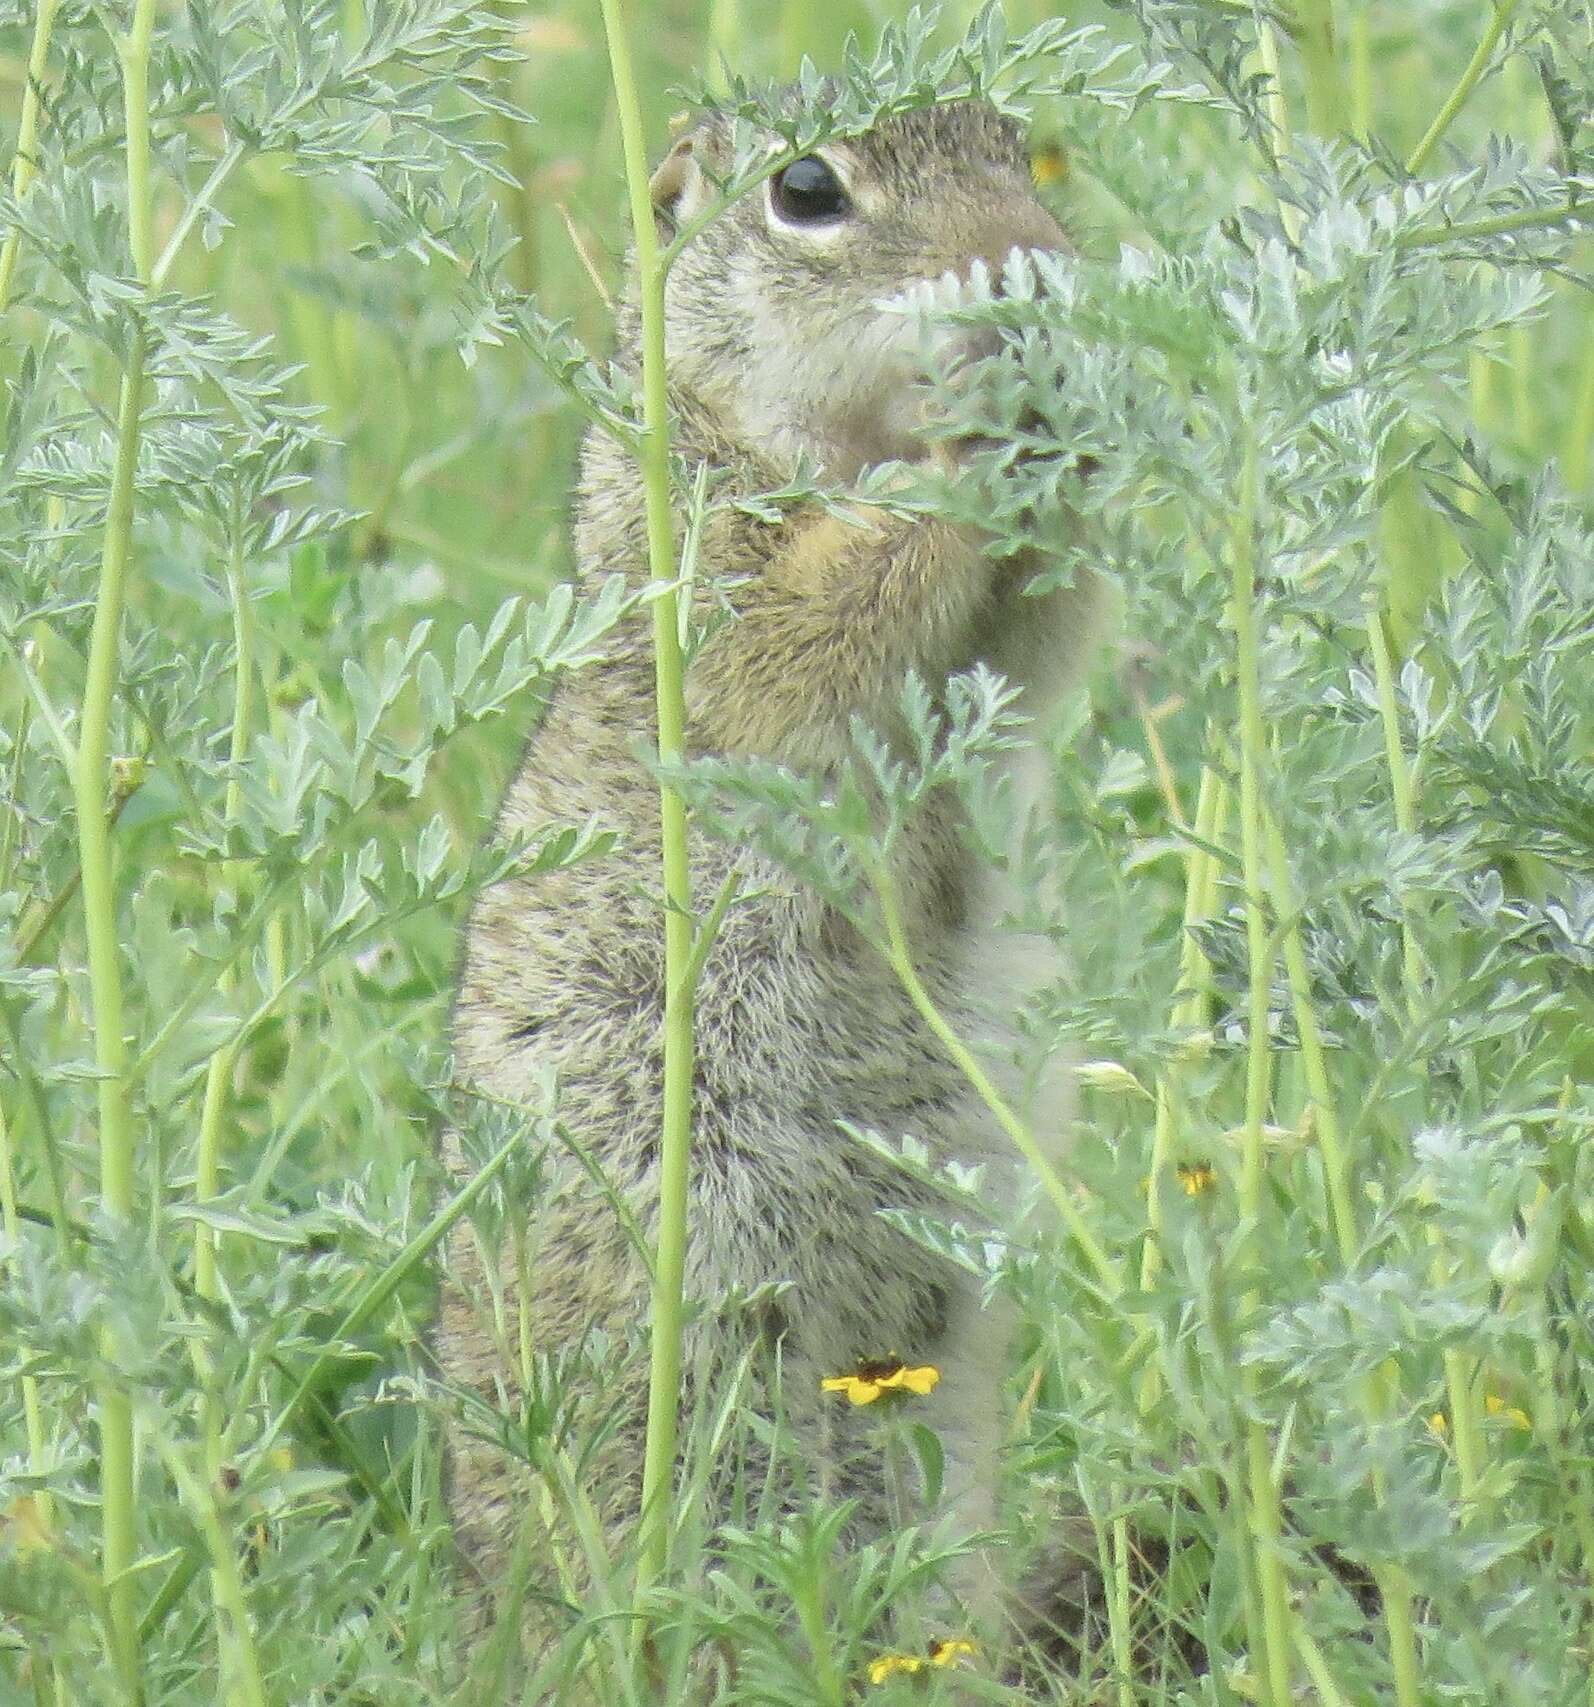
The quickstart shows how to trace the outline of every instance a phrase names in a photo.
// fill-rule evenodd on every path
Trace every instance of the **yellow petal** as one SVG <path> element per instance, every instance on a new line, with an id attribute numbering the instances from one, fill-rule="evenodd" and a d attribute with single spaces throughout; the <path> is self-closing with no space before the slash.
<path id="1" fill-rule="evenodd" d="M 898 1372 L 897 1384 L 918 1395 L 926 1395 L 936 1387 L 940 1379 L 940 1371 L 934 1366 L 922 1366 L 914 1368 L 905 1368 Z"/>
<path id="2" fill-rule="evenodd" d="M 922 1669 L 924 1662 L 919 1656 L 897 1654 L 883 1656 L 871 1662 L 868 1669 L 869 1682 L 876 1686 L 898 1672 L 913 1674 Z"/>
<path id="3" fill-rule="evenodd" d="M 1499 1417 L 1518 1429 L 1530 1431 L 1532 1426 L 1530 1417 L 1523 1409 L 1509 1405 L 1501 1396 L 1488 1393 L 1485 1397 L 1485 1408 L 1489 1415 Z"/>
<path id="4" fill-rule="evenodd" d="M 966 1639 L 949 1639 L 932 1642 L 930 1649 L 930 1662 L 939 1667 L 945 1667 L 956 1663 L 959 1658 L 978 1654 L 978 1648 L 975 1643 Z"/>
<path id="5" fill-rule="evenodd" d="M 1182 1189 L 1188 1197 L 1196 1197 L 1211 1189 L 1216 1181 L 1216 1172 L 1209 1164 L 1180 1164 L 1176 1170 Z"/>
<path id="6" fill-rule="evenodd" d="M 844 1393 L 853 1406 L 861 1406 L 872 1402 L 879 1397 L 881 1389 L 879 1382 L 849 1375 L 822 1379 L 821 1386 L 823 1391 Z"/>

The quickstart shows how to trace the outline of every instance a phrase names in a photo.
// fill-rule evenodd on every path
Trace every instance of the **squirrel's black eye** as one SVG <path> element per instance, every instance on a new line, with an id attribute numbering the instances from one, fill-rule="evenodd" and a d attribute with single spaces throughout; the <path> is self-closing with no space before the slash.
<path id="1" fill-rule="evenodd" d="M 808 156 L 791 163 L 773 177 L 771 191 L 772 207 L 781 220 L 793 224 L 817 224 L 834 222 L 844 217 L 850 210 L 850 200 L 831 168 L 819 156 Z"/>

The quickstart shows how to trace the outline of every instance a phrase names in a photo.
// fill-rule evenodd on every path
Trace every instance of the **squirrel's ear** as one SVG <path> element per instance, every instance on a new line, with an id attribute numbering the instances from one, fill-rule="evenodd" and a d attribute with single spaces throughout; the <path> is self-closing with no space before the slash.
<path id="1" fill-rule="evenodd" d="M 694 156 L 694 138 L 687 136 L 680 139 L 655 171 L 650 181 L 650 191 L 657 218 L 661 241 L 668 241 L 702 201 L 704 174 Z"/>

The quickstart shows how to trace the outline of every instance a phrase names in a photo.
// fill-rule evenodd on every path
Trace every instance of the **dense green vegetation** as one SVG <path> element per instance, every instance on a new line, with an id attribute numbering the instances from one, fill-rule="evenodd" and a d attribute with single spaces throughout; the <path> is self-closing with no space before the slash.
<path id="1" fill-rule="evenodd" d="M 997 1241 L 977 1233 L 979 1192 L 913 1231 L 1017 1298 L 1009 1520 L 1022 1550 L 1067 1511 L 1104 1586 L 1082 1653 L 1024 1694 L 969 1667 L 872 1667 L 908 1632 L 957 1637 L 931 1587 L 948 1539 L 908 1510 L 896 1546 L 838 1557 L 829 1513 L 700 1535 L 690 1482 L 739 1414 L 735 1393 L 684 1419 L 688 1483 L 666 1570 L 610 1560 L 558 1666 L 528 1680 L 497 1650 L 465 1677 L 437 1469 L 443 1393 L 422 1356 L 441 1226 L 462 1212 L 499 1237 L 550 1133 L 457 1094 L 443 1045 L 456 931 L 471 894 L 504 871 L 581 859 L 602 825 L 526 848 L 483 846 L 497 791 L 545 693 L 600 649 L 615 597 L 564 589 L 572 452 L 590 418 L 629 430 L 639 403 L 603 363 L 628 229 L 618 113 L 597 5 L 44 0 L 0 5 L 0 103 L 12 174 L 0 202 L 0 1212 L 0 1701 L 279 1704 L 669 1698 L 706 1642 L 737 1658 L 711 1685 L 726 1703 L 952 1699 L 1589 1707 L 1594 1700 L 1594 1094 L 1593 346 L 1585 210 L 1594 194 L 1594 17 L 1582 0 L 1126 1 L 1051 24 L 1036 4 L 888 33 L 886 6 L 628 5 L 652 151 L 680 106 L 720 100 L 757 119 L 764 83 L 812 57 L 844 81 L 782 119 L 790 145 L 988 81 L 1034 117 L 1037 169 L 1079 252 L 949 308 L 1006 334 L 977 394 L 943 398 L 998 445 L 963 491 L 892 488 L 898 500 L 999 517 L 1000 545 L 1040 541 L 1060 574 L 1102 569 L 1119 592 L 1098 670 L 1055 729 L 1055 820 L 1020 873 L 1030 924 L 1058 941 L 1057 979 L 1024 1016 L 1028 1069 L 1063 1049 L 1083 1063 L 1079 1138 L 1048 1215 Z M 706 764 L 670 772 L 704 822 L 759 841 L 890 941 L 879 808 L 958 788 L 993 846 L 1002 814 L 983 761 L 1006 732 L 998 685 L 974 681 L 914 770 L 860 742 L 856 793 Z M 533 1367 L 533 1400 L 498 1428 L 552 1503 L 575 1499 L 583 1442 L 561 1432 L 567 1385 L 601 1379 L 606 1352 Z M 933 1395 L 887 1415 L 881 1447 L 935 1468 Z M 465 1125 L 484 1165 L 466 1200 L 432 1160 L 440 1121 Z"/>

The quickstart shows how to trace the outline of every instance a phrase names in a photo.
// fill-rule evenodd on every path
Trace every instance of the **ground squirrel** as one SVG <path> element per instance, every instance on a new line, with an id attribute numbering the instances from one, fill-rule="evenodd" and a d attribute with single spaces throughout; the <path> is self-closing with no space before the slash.
<path id="1" fill-rule="evenodd" d="M 699 988 L 688 1295 L 700 1309 L 687 1333 L 689 1383 L 734 1366 L 751 1345 L 779 1351 L 783 1412 L 802 1464 L 823 1464 L 830 1492 L 858 1499 L 857 1533 L 877 1533 L 888 1519 L 879 1459 L 864 1430 L 873 1417 L 819 1391 L 819 1379 L 889 1355 L 939 1367 L 942 1380 L 922 1412 L 944 1442 L 947 1503 L 973 1527 L 991 1521 L 1005 1334 L 970 1277 L 890 1227 L 876 1211 L 930 1198 L 839 1130 L 837 1120 L 924 1142 L 933 1158 L 989 1163 L 993 1198 L 1013 1181 L 1011 1151 L 879 958 L 844 920 L 750 850 L 696 838 L 692 850 L 693 893 L 707 902 L 736 868 L 751 899 L 730 912 Z M 667 346 L 675 452 L 718 473 L 717 498 L 779 490 L 802 462 L 839 485 L 880 459 L 920 459 L 920 339 L 911 320 L 880 306 L 909 286 L 983 263 L 998 277 L 1012 249 L 1060 249 L 1064 233 L 1034 196 L 1022 130 L 986 102 L 964 100 L 890 118 L 862 137 L 826 143 L 749 193 L 690 240 L 667 283 Z M 613 636 L 605 661 L 567 680 L 548 708 L 502 806 L 501 828 L 525 832 L 594 815 L 623 833 L 617 851 L 548 877 L 503 883 L 480 898 L 469 924 L 454 1032 L 462 1076 L 495 1098 L 539 1104 L 556 1076 L 561 1121 L 609 1177 L 606 1194 L 573 1157 L 559 1152 L 529 1217 L 532 1336 L 547 1351 L 597 1331 L 624 1345 L 646 1319 L 648 1282 L 612 1201 L 616 1193 L 649 1239 L 655 1225 L 663 995 L 657 792 L 639 752 L 653 740 L 654 675 L 645 616 Z M 1033 697 L 1078 663 L 1087 625 L 1077 592 L 1023 597 L 1024 563 L 993 561 L 971 527 L 859 508 L 849 520 L 811 504 L 773 523 L 718 503 L 702 535 L 698 578 L 728 584 L 735 613 L 694 657 L 687 685 L 690 748 L 697 753 L 754 756 L 821 773 L 850 749 L 853 717 L 889 724 L 910 671 L 936 691 L 952 674 L 985 661 Z M 954 1024 L 977 1032 L 988 996 L 1011 998 L 1013 968 L 985 876 L 961 834 L 956 803 L 932 800 L 904 840 L 897 876 L 922 977 Z M 596 429 L 583 453 L 574 534 L 583 574 L 647 576 L 643 499 L 634 462 Z M 451 1443 L 450 1497 L 463 1554 L 491 1593 L 529 1503 L 530 1478 L 498 1450 L 460 1434 Z M 481 1244 L 466 1227 L 453 1235 L 436 1349 L 445 1375 L 478 1391 L 517 1392 L 489 1318 Z M 619 1557 L 628 1545 L 639 1493 L 646 1368 L 636 1356 L 597 1401 L 614 1426 L 591 1471 L 597 1512 Z M 666 236 L 702 209 L 729 163 L 729 124 L 709 116 L 678 140 L 652 181 Z M 716 1304 L 774 1281 L 786 1287 L 762 1312 L 716 1310 Z M 638 364 L 634 316 L 620 323 L 621 366 Z M 515 1278 L 505 1255 L 497 1283 L 513 1302 Z"/>

